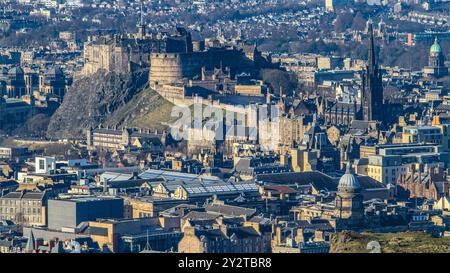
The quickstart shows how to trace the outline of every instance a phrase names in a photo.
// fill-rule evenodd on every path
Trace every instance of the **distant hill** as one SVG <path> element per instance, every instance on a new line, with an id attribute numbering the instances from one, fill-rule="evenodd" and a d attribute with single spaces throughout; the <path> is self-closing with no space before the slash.
<path id="1" fill-rule="evenodd" d="M 450 238 L 448 237 L 436 238 L 427 233 L 421 232 L 409 232 L 387 233 L 373 233 L 365 232 L 361 233 L 351 232 L 340 232 L 333 235 L 331 239 L 330 252 L 335 253 L 367 253 L 371 251 L 366 247 L 370 242 L 374 241 L 379 243 L 381 248 L 381 253 L 446 253 L 450 252 Z"/>
<path id="2" fill-rule="evenodd" d="M 99 125 L 136 127 L 150 129 L 162 129 L 165 127 L 160 123 L 169 120 L 171 108 L 171 104 L 165 100 L 154 91 L 147 89 L 148 77 L 148 70 L 144 70 L 136 73 L 126 75 L 113 73 L 106 73 L 100 71 L 93 75 L 76 79 L 66 95 L 62 104 L 51 118 L 47 131 L 47 136 L 61 138 L 81 138 L 84 134 L 83 130 L 90 127 L 98 127 Z"/>

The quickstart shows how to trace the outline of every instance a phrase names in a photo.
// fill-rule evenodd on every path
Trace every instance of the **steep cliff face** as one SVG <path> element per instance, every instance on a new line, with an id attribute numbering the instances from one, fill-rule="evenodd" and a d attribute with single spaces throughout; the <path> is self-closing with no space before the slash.
<path id="1" fill-rule="evenodd" d="M 148 81 L 148 70 L 125 75 L 113 73 L 107 73 L 100 71 L 95 74 L 88 77 L 83 77 L 75 80 L 70 90 L 66 95 L 62 104 L 51 118 L 47 131 L 48 137 L 67 138 L 80 138 L 83 134 L 83 129 L 91 127 L 95 127 L 106 122 L 109 116 L 117 110 L 127 104 L 133 97 L 144 89 Z"/>

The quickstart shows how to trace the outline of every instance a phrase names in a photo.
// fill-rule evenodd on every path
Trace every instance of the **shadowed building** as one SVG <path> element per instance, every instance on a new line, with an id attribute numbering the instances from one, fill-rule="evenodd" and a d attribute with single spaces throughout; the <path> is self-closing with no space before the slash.
<path id="1" fill-rule="evenodd" d="M 19 98 L 22 96 L 27 94 L 26 91 L 26 85 L 23 68 L 18 67 L 13 67 L 13 68 L 9 70 L 7 79 L 6 84 L 6 91 L 9 97 L 14 98 Z"/>
<path id="2" fill-rule="evenodd" d="M 362 120 L 367 121 L 376 120 L 380 121 L 383 120 L 384 111 L 383 106 L 383 97 L 382 74 L 380 68 L 379 70 L 378 62 L 376 58 L 373 29 L 372 24 L 369 24 L 368 29 L 370 37 L 369 46 L 368 58 L 368 62 L 364 76 L 363 80 L 362 93 L 362 105 L 361 103 Z"/>
<path id="3" fill-rule="evenodd" d="M 41 93 L 52 94 L 56 96 L 61 100 L 62 100 L 66 92 L 66 78 L 62 70 L 57 65 L 47 71 L 45 74 L 40 76 L 39 81 L 39 90 Z"/>

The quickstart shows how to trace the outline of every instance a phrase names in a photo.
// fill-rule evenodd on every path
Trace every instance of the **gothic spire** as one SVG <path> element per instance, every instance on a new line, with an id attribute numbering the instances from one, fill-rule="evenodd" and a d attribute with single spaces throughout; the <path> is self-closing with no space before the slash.
<path id="1" fill-rule="evenodd" d="M 375 68 L 376 65 L 375 50 L 374 40 L 373 27 L 371 22 L 368 27 L 368 31 L 370 36 L 369 44 L 368 57 L 368 63 L 369 69 L 371 69 Z"/>
<path id="2" fill-rule="evenodd" d="M 138 25 L 138 29 L 137 38 L 142 39 L 145 37 L 146 33 L 145 25 L 144 20 L 144 14 L 143 1 L 141 0 L 140 5 L 140 19 Z"/>
<path id="3" fill-rule="evenodd" d="M 141 1 L 140 10 L 140 25 L 142 26 L 144 25 L 143 12 L 143 1 Z"/>

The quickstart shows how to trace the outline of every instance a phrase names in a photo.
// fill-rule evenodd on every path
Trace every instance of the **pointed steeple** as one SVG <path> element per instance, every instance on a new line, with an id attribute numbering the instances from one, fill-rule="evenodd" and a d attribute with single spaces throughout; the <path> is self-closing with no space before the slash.
<path id="1" fill-rule="evenodd" d="M 383 109 L 383 97 L 382 74 L 378 66 L 376 53 L 375 48 L 375 43 L 374 38 L 373 27 L 370 21 L 367 26 L 368 28 L 369 41 L 368 50 L 368 57 L 366 69 L 362 83 L 362 94 L 361 101 L 362 119 L 368 121 L 373 120 L 377 120 L 381 121 L 383 118 L 382 107 Z"/>
<path id="2" fill-rule="evenodd" d="M 56 243 L 55 247 L 51 249 L 51 253 L 63 253 L 65 252 L 62 244 L 61 241 L 58 240 Z"/>
<path id="3" fill-rule="evenodd" d="M 368 21 L 367 19 L 365 30 L 366 34 L 369 34 L 370 30 L 369 28 L 372 26 L 373 22 L 370 16 L 369 15 Z"/>
<path id="4" fill-rule="evenodd" d="M 141 0 L 140 9 L 140 20 L 138 24 L 138 29 L 137 38 L 139 39 L 143 39 L 145 37 L 146 33 L 145 25 L 144 21 L 144 17 L 143 1 Z"/>
<path id="5" fill-rule="evenodd" d="M 143 12 L 143 3 L 141 0 L 140 11 L 140 25 L 142 26 L 144 25 Z"/>
<path id="6" fill-rule="evenodd" d="M 146 252 L 148 252 L 152 250 L 149 242 L 149 232 L 147 228 L 147 232 L 146 230 L 147 233 L 146 238 L 146 244 L 143 251 Z"/>
<path id="7" fill-rule="evenodd" d="M 36 250 L 35 247 L 35 238 L 32 230 L 30 230 L 30 235 L 27 242 L 25 249 L 25 251 L 30 253 L 35 250 Z"/>
<path id="8" fill-rule="evenodd" d="M 372 23 L 370 23 L 368 29 L 369 33 L 368 33 L 370 38 L 369 42 L 368 59 L 368 63 L 369 69 L 371 69 L 375 68 L 376 64 L 375 51 L 374 39 L 373 28 Z"/>
<path id="9" fill-rule="evenodd" d="M 346 170 L 345 174 L 352 174 L 352 171 L 350 161 L 346 166 Z"/>

